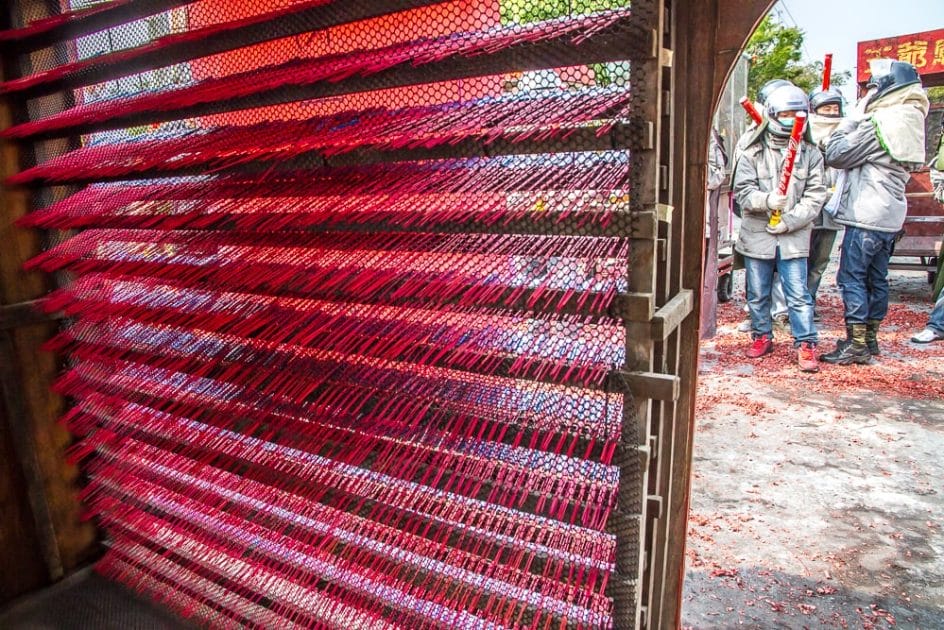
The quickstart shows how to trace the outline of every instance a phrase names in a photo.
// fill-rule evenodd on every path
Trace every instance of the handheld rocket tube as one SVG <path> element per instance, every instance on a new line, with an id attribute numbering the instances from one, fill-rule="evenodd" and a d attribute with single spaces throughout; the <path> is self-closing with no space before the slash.
<path id="1" fill-rule="evenodd" d="M 832 59 L 833 55 L 831 53 L 827 53 L 825 56 L 823 71 L 822 86 L 822 90 L 825 91 L 829 90 L 831 83 L 830 76 L 831 78 Z"/>
<path id="2" fill-rule="evenodd" d="M 777 192 L 782 195 L 786 195 L 793 172 L 795 162 L 807 120 L 807 112 L 800 111 L 796 113 L 790 137 L 785 156 L 783 167 L 778 185 Z M 777 210 L 772 213 L 769 221 L 769 225 L 774 226 L 780 223 L 781 217 L 781 211 Z"/>
<path id="3" fill-rule="evenodd" d="M 748 97 L 744 96 L 740 100 L 739 102 L 746 112 L 752 118 L 755 123 L 759 125 L 762 121 L 762 116 L 755 107 Z"/>

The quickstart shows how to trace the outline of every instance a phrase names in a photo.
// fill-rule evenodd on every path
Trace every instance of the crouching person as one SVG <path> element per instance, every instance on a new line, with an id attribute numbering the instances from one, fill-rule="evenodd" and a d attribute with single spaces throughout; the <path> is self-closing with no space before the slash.
<path id="1" fill-rule="evenodd" d="M 818 372 L 815 350 L 819 338 L 814 323 L 813 301 L 807 286 L 807 262 L 812 224 L 826 199 L 823 159 L 820 150 L 807 139 L 801 142 L 787 195 L 780 195 L 777 190 L 796 113 L 809 111 L 807 96 L 801 89 L 789 84 L 771 93 L 766 104 L 767 118 L 757 129 L 754 136 L 747 144 L 735 167 L 733 186 L 736 199 L 742 210 L 742 222 L 736 247 L 745 259 L 748 303 L 751 320 L 752 343 L 745 354 L 751 358 L 761 357 L 773 350 L 772 321 L 770 313 L 772 281 L 775 270 L 779 273 L 786 298 L 790 323 L 799 365 L 802 371 Z M 780 222 L 771 226 L 770 217 L 776 211 L 781 211 Z"/>

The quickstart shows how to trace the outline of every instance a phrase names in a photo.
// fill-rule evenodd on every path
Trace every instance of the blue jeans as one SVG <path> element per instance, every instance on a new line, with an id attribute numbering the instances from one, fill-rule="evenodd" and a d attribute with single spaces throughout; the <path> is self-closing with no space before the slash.
<path id="1" fill-rule="evenodd" d="M 837 278 L 837 283 L 841 291 L 844 305 L 844 317 L 847 324 L 864 324 L 871 320 L 882 321 L 886 315 L 888 308 L 888 264 L 893 248 L 896 234 L 846 226 Z"/>
<path id="2" fill-rule="evenodd" d="M 944 291 L 941 291 L 940 295 L 933 308 L 928 323 L 928 328 L 933 329 L 939 333 L 944 335 Z"/>
<path id="3" fill-rule="evenodd" d="M 752 337 L 756 339 L 762 336 L 772 336 L 771 300 L 772 282 L 775 270 L 779 273 L 787 304 L 791 328 L 796 345 L 802 342 L 817 343 L 818 337 L 813 320 L 813 301 L 806 284 L 807 276 L 807 258 L 799 258 L 784 260 L 780 258 L 778 248 L 776 258 L 772 260 L 744 257 L 746 272 L 748 305 L 752 324 Z"/>

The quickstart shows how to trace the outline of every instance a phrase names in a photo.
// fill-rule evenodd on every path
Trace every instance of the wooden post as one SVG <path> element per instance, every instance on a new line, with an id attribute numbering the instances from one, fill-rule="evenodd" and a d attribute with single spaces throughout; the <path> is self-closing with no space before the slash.
<path id="1" fill-rule="evenodd" d="M 675 203 L 686 208 L 681 247 L 684 252 L 702 252 L 704 241 L 704 193 L 706 186 L 707 150 L 712 116 L 727 77 L 746 41 L 773 3 L 769 0 L 692 0 L 678 4 L 674 22 L 679 47 L 676 53 L 677 89 L 673 92 L 676 126 L 674 149 L 675 159 L 684 160 L 684 167 L 675 170 Z M 671 487 L 667 507 L 670 518 L 665 560 L 666 578 L 658 626 L 666 629 L 679 627 L 681 621 L 682 591 L 685 568 L 685 545 L 689 504 L 699 341 L 699 321 L 692 317 L 684 321 L 680 328 L 678 373 L 682 376 L 671 455 Z M 682 264 L 682 285 L 688 287 L 702 287 L 702 265 L 690 259 Z M 700 290 L 694 291 L 695 311 L 700 310 Z"/>
<path id="2" fill-rule="evenodd" d="M 0 241 L 4 244 L 0 251 L 0 307 L 3 311 L 4 330 L 0 331 L 0 386 L 11 449 L 22 477 L 26 496 L 43 568 L 49 582 L 55 581 L 88 557 L 95 537 L 94 526 L 79 521 L 80 508 L 76 495 L 76 468 L 65 464 L 64 451 L 70 443 L 70 435 L 56 423 L 64 408 L 62 399 L 50 391 L 50 386 L 59 371 L 54 355 L 40 351 L 40 346 L 58 330 L 56 324 L 48 319 L 28 316 L 24 304 L 43 296 L 49 288 L 47 279 L 40 273 L 24 273 L 22 263 L 43 250 L 43 240 L 38 232 L 17 228 L 13 223 L 30 210 L 31 199 L 26 191 L 0 186 Z M 19 171 L 23 160 L 22 148 L 11 142 L 1 142 L 0 147 L 0 181 Z M 33 19 L 47 15 L 44 2 L 31 1 L 16 4 L 16 9 Z M 13 123 L 14 107 L 9 101 L 0 104 L 0 129 Z M 15 59 L 5 56 L 0 80 L 15 71 Z M 32 567 L 9 566 L 10 571 L 28 573 Z M 36 54 L 52 58 L 52 50 Z"/>

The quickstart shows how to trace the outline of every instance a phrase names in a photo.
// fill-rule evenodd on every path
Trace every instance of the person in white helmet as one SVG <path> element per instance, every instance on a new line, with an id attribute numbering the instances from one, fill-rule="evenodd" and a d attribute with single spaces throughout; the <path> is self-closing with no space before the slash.
<path id="1" fill-rule="evenodd" d="M 789 332 L 788 308 L 779 276 L 775 271 L 773 283 L 771 305 L 771 316 L 774 323 L 774 328 L 782 332 Z M 769 96 L 778 88 L 794 85 L 790 81 L 783 79 L 771 79 L 758 89 L 755 107 L 762 117 L 766 117 L 766 107 Z M 754 141 L 761 125 L 752 123 L 744 133 L 740 136 L 734 150 L 734 159 L 735 165 L 748 144 Z M 749 332 L 751 328 L 751 320 L 748 306 L 746 303 L 744 307 L 746 318 L 738 327 L 739 332 Z M 735 202 L 735 213 L 740 217 L 740 208 Z M 741 268 L 741 264 L 736 264 L 735 269 Z"/>
<path id="2" fill-rule="evenodd" d="M 808 99 L 804 91 L 792 85 L 776 88 L 767 98 L 766 119 L 746 144 L 735 168 L 733 186 L 735 197 L 742 210 L 742 222 L 736 249 L 745 259 L 752 342 L 745 354 L 751 358 L 759 358 L 773 350 L 773 326 L 770 312 L 772 284 L 775 269 L 779 273 L 786 298 L 798 364 L 803 371 L 818 371 L 815 350 L 819 338 L 813 320 L 813 304 L 806 283 L 811 226 L 827 197 L 822 154 L 808 139 L 802 141 L 795 161 L 792 181 L 785 195 L 777 191 L 792 127 L 797 113 L 809 111 Z M 774 211 L 781 211 L 781 221 L 773 226 L 768 220 Z"/>

